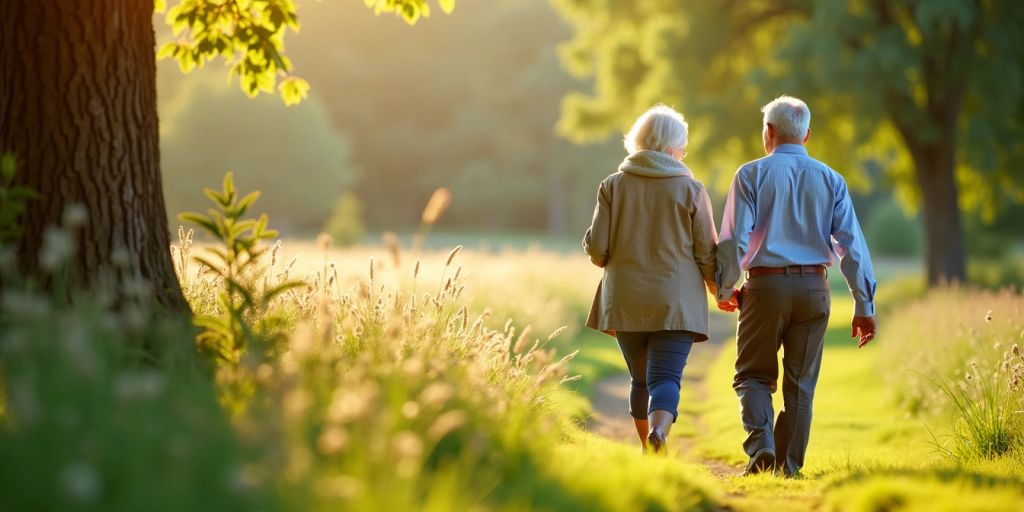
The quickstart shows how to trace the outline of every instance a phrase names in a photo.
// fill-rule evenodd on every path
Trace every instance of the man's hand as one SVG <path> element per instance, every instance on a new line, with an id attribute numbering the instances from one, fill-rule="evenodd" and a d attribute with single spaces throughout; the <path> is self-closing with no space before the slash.
<path id="1" fill-rule="evenodd" d="M 738 300 L 739 292 L 734 289 L 729 299 L 725 301 L 719 301 L 718 304 L 719 309 L 725 312 L 734 312 L 739 308 Z"/>
<path id="2" fill-rule="evenodd" d="M 857 338 L 859 330 L 859 339 L 858 348 L 861 348 L 866 345 L 875 337 L 876 331 L 876 322 L 874 317 L 866 316 L 854 316 L 852 323 L 851 337 Z"/>

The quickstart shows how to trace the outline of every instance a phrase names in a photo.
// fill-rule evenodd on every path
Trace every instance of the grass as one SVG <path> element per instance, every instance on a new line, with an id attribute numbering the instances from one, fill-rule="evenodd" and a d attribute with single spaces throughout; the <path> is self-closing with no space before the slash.
<path id="1" fill-rule="evenodd" d="M 629 503 L 648 510 L 714 509 L 717 498 L 699 469 L 678 460 L 644 461 L 626 447 L 584 433 L 578 425 L 587 408 L 579 393 L 564 386 L 572 340 L 613 348 L 612 340 L 589 337 L 577 328 L 593 296 L 583 285 L 595 270 L 552 253 L 460 254 L 459 250 L 417 255 L 337 252 L 322 240 L 305 260 L 288 264 L 286 249 L 263 252 L 244 242 L 245 251 L 219 253 L 228 266 L 195 267 L 184 255 L 210 253 L 218 244 L 176 247 L 177 269 L 202 331 L 200 336 L 154 309 L 139 286 L 83 296 L 69 305 L 40 294 L 8 272 L 0 318 L 0 482 L 0 508 L 17 510 L 206 509 L 331 510 L 618 510 Z M 578 366 L 592 380 L 613 371 L 612 358 L 596 350 Z M 239 214 L 226 181 L 221 207 Z M 303 286 L 268 294 L 296 278 Z M 226 241 L 238 232 L 216 231 Z M 102 298 L 117 296 L 132 298 L 116 303 Z M 519 328 L 518 317 L 536 326 Z"/>
<path id="2" fill-rule="evenodd" d="M 852 311 L 851 300 L 838 293 L 833 298 L 832 314 L 814 406 L 814 423 L 802 479 L 785 479 L 766 475 L 725 478 L 720 482 L 726 493 L 725 502 L 737 510 L 812 510 L 820 507 L 826 510 L 1012 510 L 1019 504 L 1024 486 L 1024 457 L 1019 449 L 990 458 L 976 456 L 957 460 L 935 446 L 930 431 L 956 422 L 956 408 L 941 407 L 927 416 L 914 415 L 899 398 L 908 378 L 921 376 L 907 371 L 909 353 L 944 354 L 934 349 L 933 333 L 945 330 L 945 322 L 971 323 L 963 314 L 993 308 L 1006 314 L 999 318 L 1008 326 L 1024 318 L 1016 309 L 1022 304 L 1020 295 L 994 295 L 960 289 L 928 296 L 921 304 L 883 309 L 881 337 L 864 349 L 857 349 L 849 334 L 847 311 Z M 706 399 L 683 410 L 700 415 L 706 428 L 683 440 L 693 445 L 695 460 L 716 459 L 738 466 L 747 462 L 741 445 L 745 435 L 740 424 L 737 399 L 731 387 L 735 354 L 729 343 L 705 371 Z M 950 347 L 971 342 L 948 339 Z M 992 327 L 989 336 L 1010 332 Z M 776 413 L 781 405 L 781 392 L 775 395 Z M 945 375 L 953 375 L 955 366 L 944 367 Z M 987 325 L 982 313 L 976 323 Z"/>

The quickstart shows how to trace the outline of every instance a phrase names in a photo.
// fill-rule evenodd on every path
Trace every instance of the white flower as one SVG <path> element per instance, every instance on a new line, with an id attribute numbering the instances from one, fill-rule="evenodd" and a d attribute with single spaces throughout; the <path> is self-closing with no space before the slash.
<path id="1" fill-rule="evenodd" d="M 73 238 L 69 232 L 58 228 L 50 227 L 45 230 L 43 237 L 43 243 L 39 258 L 40 266 L 45 270 L 51 272 L 55 271 L 61 267 L 70 257 L 74 251 L 74 242 Z"/>
<path id="2" fill-rule="evenodd" d="M 85 224 L 88 219 L 88 212 L 85 206 L 79 203 L 68 205 L 65 209 L 62 216 L 62 225 L 67 228 L 79 227 Z"/>
<path id="3" fill-rule="evenodd" d="M 60 479 L 64 492 L 75 501 L 84 504 L 97 502 L 101 494 L 101 479 L 99 474 L 93 466 L 82 462 L 73 462 L 62 469 Z"/>

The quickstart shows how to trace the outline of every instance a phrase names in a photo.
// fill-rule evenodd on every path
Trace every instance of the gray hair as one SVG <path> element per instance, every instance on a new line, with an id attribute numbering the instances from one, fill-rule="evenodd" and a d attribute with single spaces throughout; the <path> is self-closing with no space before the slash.
<path id="1" fill-rule="evenodd" d="M 761 110 L 764 114 L 764 123 L 772 125 L 779 136 L 788 139 L 804 139 L 809 129 L 811 114 L 809 109 L 805 102 L 797 98 L 786 95 L 782 95 L 764 106 Z"/>
<path id="2" fill-rule="evenodd" d="M 639 117 L 625 137 L 624 146 L 630 154 L 645 150 L 667 152 L 672 149 L 684 149 L 688 141 L 688 125 L 683 115 L 670 107 L 660 104 L 651 108 Z"/>

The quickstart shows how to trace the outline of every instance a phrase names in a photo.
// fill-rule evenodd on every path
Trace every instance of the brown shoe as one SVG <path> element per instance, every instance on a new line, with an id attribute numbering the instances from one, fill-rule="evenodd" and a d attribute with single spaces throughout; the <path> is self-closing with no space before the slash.
<path id="1" fill-rule="evenodd" d="M 775 454 L 773 450 L 769 448 L 763 448 L 759 450 L 751 457 L 747 467 L 743 474 L 744 476 L 773 471 L 775 463 Z"/>
<path id="2" fill-rule="evenodd" d="M 652 427 L 648 435 L 648 443 L 655 454 L 666 452 L 667 447 L 667 442 L 666 435 L 662 429 L 656 427 Z"/>

